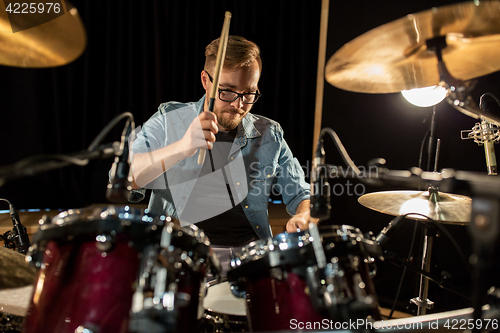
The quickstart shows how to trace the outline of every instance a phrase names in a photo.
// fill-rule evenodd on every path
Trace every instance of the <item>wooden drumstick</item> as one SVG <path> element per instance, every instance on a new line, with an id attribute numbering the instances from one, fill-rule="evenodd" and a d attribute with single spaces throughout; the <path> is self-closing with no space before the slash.
<path id="1" fill-rule="evenodd" d="M 213 78 L 213 82 L 210 93 L 209 100 L 209 104 L 208 111 L 213 112 L 214 104 L 219 83 L 220 76 L 220 72 L 222 71 L 227 46 L 229 31 L 230 20 L 232 15 L 229 11 L 226 11 L 221 35 L 219 43 L 218 51 L 214 71 Z M 200 148 L 198 158 L 198 164 L 201 165 L 204 163 L 206 151 L 206 148 Z"/>

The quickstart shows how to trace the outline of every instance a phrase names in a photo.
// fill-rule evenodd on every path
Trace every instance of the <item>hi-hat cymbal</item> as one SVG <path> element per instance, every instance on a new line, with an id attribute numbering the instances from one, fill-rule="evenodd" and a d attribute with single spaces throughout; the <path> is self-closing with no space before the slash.
<path id="1" fill-rule="evenodd" d="M 437 192 L 437 197 L 432 197 L 428 191 L 386 191 L 366 194 L 358 198 L 358 202 L 366 207 L 382 213 L 397 216 L 412 213 L 418 213 L 429 217 L 441 223 L 462 225 L 467 224 L 470 220 L 472 199 L 466 196 Z M 408 218 L 425 220 L 425 217 L 418 215 L 409 215 Z"/>
<path id="2" fill-rule="evenodd" d="M 436 8 L 407 16 L 371 30 L 344 45 L 326 62 L 325 79 L 332 85 L 345 90 L 366 93 L 392 93 L 410 89 L 436 85 L 440 82 L 436 53 L 427 50 L 426 41 L 435 37 L 446 36 L 447 47 L 442 50 L 444 63 L 453 77 L 465 81 L 500 70 L 500 1 L 470 1 Z"/>
<path id="3" fill-rule="evenodd" d="M 6 248 L 4 247 L 0 247 L 0 289 L 15 288 L 22 287 L 28 285 L 33 284 L 36 272 L 35 268 L 25 261 L 25 256 L 22 254 Z"/>
<path id="4" fill-rule="evenodd" d="M 66 1 L 62 1 L 62 6 L 58 7 L 53 2 L 49 9 L 49 3 L 42 4 L 33 9 L 38 10 L 50 11 L 59 10 L 62 15 L 50 20 L 49 16 L 40 16 L 50 14 L 36 12 L 32 14 L 12 14 L 15 5 L 10 8 L 11 16 L 9 17 L 4 2 L 0 1 L 0 65 L 31 68 L 41 68 L 61 66 L 73 61 L 82 54 L 86 46 L 86 33 L 82 22 L 77 10 Z M 45 19 L 50 21 L 43 21 Z"/>

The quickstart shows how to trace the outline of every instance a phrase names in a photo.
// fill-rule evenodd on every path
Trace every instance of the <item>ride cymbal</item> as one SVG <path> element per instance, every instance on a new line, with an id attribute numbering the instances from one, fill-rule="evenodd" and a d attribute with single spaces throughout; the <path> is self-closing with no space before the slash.
<path id="1" fill-rule="evenodd" d="M 440 223 L 464 225 L 470 221 L 472 199 L 466 196 L 437 192 L 436 196 L 430 195 L 428 191 L 386 191 L 366 194 L 358 198 L 358 202 L 362 205 L 373 210 L 383 213 L 396 216 L 412 213 L 416 213 L 425 215 Z M 418 215 L 409 215 L 408 218 L 425 220 L 425 217 Z"/>
<path id="2" fill-rule="evenodd" d="M 82 54 L 86 46 L 86 33 L 82 22 L 77 10 L 66 1 L 61 2 L 62 6 L 55 7 L 55 2 L 49 9 L 49 3 L 40 3 L 34 8 L 35 12 L 30 14 L 28 8 L 28 13 L 15 13 L 16 10 L 22 12 L 25 8 L 18 8 L 10 2 L 4 2 L 11 5 L 8 13 L 3 1 L 0 1 L 0 65 L 30 68 L 43 68 L 61 66 L 72 62 Z M 53 12 L 58 11 L 59 15 Z"/>
<path id="3" fill-rule="evenodd" d="M 404 17 L 371 30 L 344 45 L 328 60 L 325 71 L 325 79 L 334 86 L 349 91 L 367 93 L 393 93 L 405 90 L 436 85 L 440 82 L 436 54 L 427 49 L 426 41 L 436 37 L 445 36 L 447 45 L 442 51 L 444 62 L 453 77 L 465 81 L 500 70 L 500 1 L 474 1 L 439 7 Z"/>

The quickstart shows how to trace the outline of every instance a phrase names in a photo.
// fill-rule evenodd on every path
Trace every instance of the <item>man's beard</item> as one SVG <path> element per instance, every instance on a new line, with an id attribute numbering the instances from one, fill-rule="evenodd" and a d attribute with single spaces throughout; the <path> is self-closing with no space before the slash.
<path id="1" fill-rule="evenodd" d="M 227 113 L 234 110 L 235 109 L 233 109 L 225 109 L 221 110 L 214 110 L 214 111 L 217 116 L 217 120 L 218 124 L 226 130 L 229 131 L 237 127 L 242 120 L 244 116 L 244 115 L 249 112 L 247 111 L 242 110 L 240 109 L 236 111 L 240 114 L 239 115 L 235 115 L 231 113 Z"/>

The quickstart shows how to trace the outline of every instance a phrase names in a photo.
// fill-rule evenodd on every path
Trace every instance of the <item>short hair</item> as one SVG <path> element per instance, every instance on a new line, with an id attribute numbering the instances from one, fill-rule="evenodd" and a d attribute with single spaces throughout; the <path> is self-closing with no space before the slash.
<path id="1" fill-rule="evenodd" d="M 243 67 L 249 66 L 253 61 L 257 61 L 260 73 L 262 70 L 262 64 L 259 47 L 253 42 L 246 39 L 240 36 L 229 35 L 223 67 L 226 69 L 234 70 Z M 210 69 L 215 66 L 219 45 L 220 38 L 217 38 L 208 45 L 205 50 L 205 70 Z"/>

